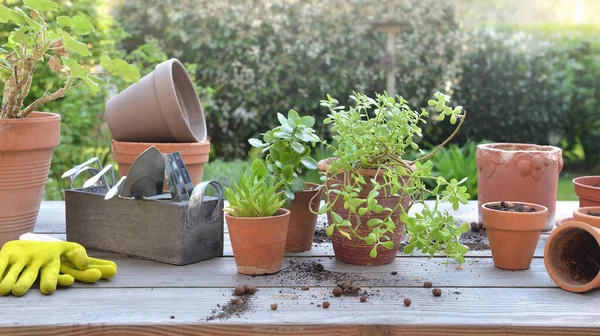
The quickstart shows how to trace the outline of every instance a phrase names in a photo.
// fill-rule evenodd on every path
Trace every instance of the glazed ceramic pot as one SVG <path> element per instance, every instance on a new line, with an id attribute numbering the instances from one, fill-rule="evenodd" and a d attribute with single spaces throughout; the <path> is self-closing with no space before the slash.
<path id="1" fill-rule="evenodd" d="M 482 204 L 489 202 L 509 200 L 539 204 L 545 206 L 548 210 L 547 221 L 543 231 L 549 231 L 554 227 L 558 179 L 559 174 L 563 167 L 562 150 L 558 147 L 529 144 L 495 143 L 477 145 L 478 187 L 479 221 L 482 222 Z"/>
<path id="2" fill-rule="evenodd" d="M 571 292 L 580 293 L 588 291 L 592 289 L 600 287 L 600 229 L 591 226 L 585 223 L 578 221 L 573 221 L 564 224 L 553 231 L 548 238 L 545 246 L 544 255 L 544 261 L 546 269 L 549 275 L 554 282 L 563 289 Z"/>
<path id="3" fill-rule="evenodd" d="M 175 152 L 179 152 L 190 175 L 192 181 L 195 186 L 202 181 L 202 176 L 205 163 L 209 161 L 210 145 L 209 141 L 186 143 L 154 143 L 122 142 L 113 140 L 111 143 L 111 149 L 114 161 L 118 163 L 119 173 L 122 176 L 126 176 L 132 163 L 140 154 L 151 146 L 155 146 L 163 154 Z M 166 181 L 162 190 L 168 190 Z"/>
<path id="4" fill-rule="evenodd" d="M 596 206 L 600 206 L 600 176 L 584 176 L 573 179 L 574 188 L 575 192 L 579 198 L 579 206 L 582 207 Z"/>
<path id="5" fill-rule="evenodd" d="M 600 214 L 600 206 L 594 206 L 590 207 L 583 207 L 576 209 L 573 213 L 573 217 L 575 221 L 583 222 L 596 228 L 600 229 L 600 216 L 590 215 L 590 212 Z"/>
<path id="6" fill-rule="evenodd" d="M 341 235 L 336 229 L 331 237 L 334 253 L 337 260 L 350 264 L 365 265 L 381 265 L 390 263 L 395 261 L 400 245 L 404 224 L 399 219 L 401 212 L 402 211 L 398 210 L 390 216 L 397 226 L 393 235 L 387 235 L 394 243 L 394 247 L 390 249 L 379 246 L 377 250 L 377 258 L 370 257 L 370 252 L 373 247 L 368 245 L 359 239 L 354 239 L 350 240 Z M 383 219 L 387 217 L 389 213 L 385 212 L 378 214 L 372 212 L 368 212 L 362 216 L 352 216 L 350 220 L 353 227 L 357 226 L 359 219 L 361 224 L 356 231 L 360 236 L 367 236 L 371 230 L 366 225 L 368 220 L 374 218 Z M 377 169 L 361 169 L 359 172 L 367 182 L 358 196 L 365 199 L 373 188 L 373 184 L 369 181 L 375 177 L 378 183 L 383 184 L 385 183 L 381 174 L 377 174 Z M 406 196 L 401 199 L 398 197 L 385 197 L 386 192 L 382 192 L 376 197 L 378 204 L 384 207 L 395 208 L 397 204 L 401 202 L 402 206 L 407 209 L 410 203 L 410 197 Z M 348 210 L 344 208 L 344 204 L 343 200 L 338 200 L 333 206 L 333 211 L 343 218 L 348 218 Z M 332 176 L 328 176 L 326 183 L 333 189 L 332 185 L 338 185 L 342 183 L 343 173 Z M 326 159 L 318 162 L 318 169 L 322 172 L 327 172 L 332 159 Z M 328 222 L 332 222 L 331 216 L 328 212 Z"/>
<path id="7" fill-rule="evenodd" d="M 50 168 L 53 149 L 59 144 L 60 136 L 60 118 L 58 114 L 39 112 L 33 112 L 24 119 L 0 119 L 0 247 L 8 241 L 18 239 L 21 234 L 33 231 L 37 218 Z"/>
<path id="8" fill-rule="evenodd" d="M 274 216 L 253 218 L 237 217 L 225 214 L 235 260 L 238 272 L 243 274 L 254 275 L 272 274 L 280 271 L 283 261 L 290 211 L 286 209 L 281 209 L 276 212 Z"/>
<path id="9" fill-rule="evenodd" d="M 171 143 L 202 142 L 206 140 L 206 127 L 203 109 L 194 85 L 185 68 L 177 59 L 171 59 L 156 66 L 155 70 L 114 97 L 106 103 L 106 120 L 114 139 L 123 142 L 144 142 Z"/>
<path id="10" fill-rule="evenodd" d="M 290 216 L 285 250 L 292 252 L 299 252 L 311 249 L 318 216 L 316 213 L 319 209 L 321 199 L 322 189 L 317 184 L 311 183 L 306 183 L 306 187 L 304 191 L 295 194 L 295 198 L 290 202 Z"/>
<path id="11" fill-rule="evenodd" d="M 486 228 L 493 259 L 495 266 L 502 269 L 513 270 L 529 269 L 542 230 L 545 228 L 548 209 L 541 205 L 531 203 L 519 202 L 508 202 L 511 203 L 520 203 L 526 206 L 536 209 L 536 212 L 509 212 L 487 208 L 486 205 L 499 203 L 495 201 L 483 204 L 481 209 L 483 222 Z"/>

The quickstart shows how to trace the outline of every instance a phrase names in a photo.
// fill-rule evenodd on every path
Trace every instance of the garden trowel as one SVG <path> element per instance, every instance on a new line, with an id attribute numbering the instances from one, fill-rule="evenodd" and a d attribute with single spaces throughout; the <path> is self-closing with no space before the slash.
<path id="1" fill-rule="evenodd" d="M 165 161 L 161 152 L 153 145 L 139 155 L 134 161 L 130 168 L 119 196 L 126 197 L 132 197 L 139 199 L 162 194 L 165 168 Z"/>

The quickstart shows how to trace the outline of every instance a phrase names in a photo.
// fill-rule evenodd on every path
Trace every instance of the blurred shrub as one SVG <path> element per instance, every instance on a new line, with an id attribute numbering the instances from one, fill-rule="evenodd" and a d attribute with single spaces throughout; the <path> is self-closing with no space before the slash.
<path id="1" fill-rule="evenodd" d="M 234 183 L 238 183 L 243 171 L 250 166 L 250 162 L 238 159 L 226 162 L 221 159 L 216 159 L 205 164 L 202 179 L 203 181 L 216 180 L 221 184 L 223 188 L 228 187 L 232 188 Z"/>
<path id="2" fill-rule="evenodd" d="M 433 168 L 432 172 L 433 176 L 441 176 L 448 180 L 455 179 L 459 181 L 467 176 L 467 180 L 463 184 L 467 189 L 471 200 L 477 200 L 478 194 L 478 187 L 476 157 L 476 143 L 469 141 L 461 147 L 456 144 L 448 145 L 439 150 L 431 159 L 433 163 Z"/>
<path id="3" fill-rule="evenodd" d="M 229 0 L 218 1 L 200 0 L 196 1 L 130 0 L 122 3 L 117 15 L 119 21 L 132 36 L 123 42 L 125 50 L 133 50 L 150 38 L 156 38 L 165 53 L 196 66 L 196 83 L 215 89 L 206 112 L 208 132 L 217 157 L 228 159 L 246 156 L 250 147 L 246 140 L 277 125 L 276 113 L 294 109 L 305 115 L 312 115 L 321 121 L 326 111 L 319 107 L 319 100 L 329 93 L 337 97 L 347 97 L 355 89 L 366 93 L 385 90 L 385 34 L 370 26 L 369 20 L 382 19 L 385 15 L 385 2 L 361 0 L 273 0 L 269 1 Z M 456 74 L 463 36 L 452 3 L 433 0 L 398 1 L 396 18 L 403 19 L 406 23 L 397 41 L 397 84 L 399 93 L 420 103 L 436 89 L 443 89 Z M 320 136 L 326 135 L 326 128 L 318 130 Z"/>

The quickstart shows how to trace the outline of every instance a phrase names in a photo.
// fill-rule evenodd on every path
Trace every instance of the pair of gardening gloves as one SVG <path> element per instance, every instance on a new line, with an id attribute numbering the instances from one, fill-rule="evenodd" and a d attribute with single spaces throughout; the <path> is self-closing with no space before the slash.
<path id="1" fill-rule="evenodd" d="M 52 294 L 58 286 L 71 286 L 75 280 L 87 283 L 92 283 L 102 279 L 109 279 L 117 273 L 117 264 L 111 261 L 93 258 L 88 256 L 84 247 L 77 243 L 61 241 L 54 238 L 48 239 L 40 235 L 26 234 L 21 237 L 22 240 L 16 240 L 5 243 L 0 251 L 0 295 L 7 295 L 11 293 L 16 296 L 22 296 L 29 290 L 39 276 L 40 280 L 40 291 L 44 294 Z"/>

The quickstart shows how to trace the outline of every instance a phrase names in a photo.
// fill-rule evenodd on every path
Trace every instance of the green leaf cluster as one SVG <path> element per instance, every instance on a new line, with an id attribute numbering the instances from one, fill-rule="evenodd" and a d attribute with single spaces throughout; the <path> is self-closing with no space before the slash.
<path id="1" fill-rule="evenodd" d="M 418 140 L 423 136 L 421 127 L 426 123 L 430 113 L 425 109 L 413 110 L 404 98 L 378 94 L 373 98 L 355 92 L 351 97 L 355 104 L 347 108 L 329 95 L 321 104 L 329 109 L 329 116 L 323 121 L 331 126 L 335 146 L 330 145 L 334 152 L 329 168 L 322 175 L 323 180 L 333 176 L 325 185 L 326 204 L 321 207 L 319 213 L 329 213 L 332 219 L 326 234 L 331 235 L 336 230 L 348 239 L 358 239 L 372 247 L 370 257 L 376 257 L 379 246 L 388 249 L 395 247 L 392 238 L 397 227 L 402 224 L 393 219 L 400 214 L 400 222 L 404 223 L 404 233 L 411 238 L 405 252 L 409 253 L 416 249 L 432 256 L 438 252 L 463 263 L 468 248 L 459 242 L 460 235 L 469 229 L 469 225 L 456 226 L 452 216 L 437 209 L 440 202 L 452 203 L 453 210 L 468 202 L 469 196 L 463 184 L 467 179 L 446 181 L 444 177 L 434 175 L 431 157 L 458 132 L 466 116 L 460 107 L 452 109 L 448 105 L 450 97 L 438 92 L 428 104 L 440 112 L 438 119 L 443 119 L 442 115 L 449 115 L 451 124 L 460 121 L 452 135 L 432 151 L 412 161 L 403 160 L 407 150 L 419 150 Z M 394 197 L 399 200 L 393 207 L 385 207 L 378 202 L 379 196 Z M 343 217 L 334 211 L 333 204 L 343 201 L 347 214 Z M 407 214 L 414 204 L 422 204 L 424 210 L 412 218 Z M 376 177 L 366 180 L 361 169 L 376 170 Z M 383 213 L 385 217 L 371 218 L 362 224 L 360 216 Z M 429 198 L 435 198 L 435 205 L 432 209 L 424 201 Z M 359 234 L 358 227 L 368 228 L 367 235 Z M 410 199 L 406 209 L 400 200 Z M 371 190 L 366 193 L 367 185 Z"/>
<path id="2" fill-rule="evenodd" d="M 267 153 L 265 158 L 268 172 L 277 180 L 282 182 L 282 187 L 281 189 L 286 200 L 290 201 L 295 198 L 294 194 L 305 189 L 305 183 L 300 176 L 306 169 L 312 170 L 317 168 L 317 162 L 310 156 L 311 152 L 311 148 L 315 147 L 317 143 L 321 141 L 314 131 L 313 127 L 315 123 L 315 119 L 310 116 L 301 116 L 294 110 L 289 110 L 287 117 L 279 113 L 277 115 L 280 125 L 262 134 L 262 141 L 255 138 L 251 138 L 247 141 L 254 147 L 261 148 L 263 153 Z"/>
<path id="3" fill-rule="evenodd" d="M 234 183 L 233 188 L 225 187 L 225 194 L 230 205 L 223 211 L 235 217 L 268 217 L 273 215 L 284 205 L 285 200 L 280 189 L 282 182 L 277 182 L 268 174 L 266 166 L 262 160 L 257 159 L 252 162 L 250 167 L 243 173 L 238 183 Z"/>

